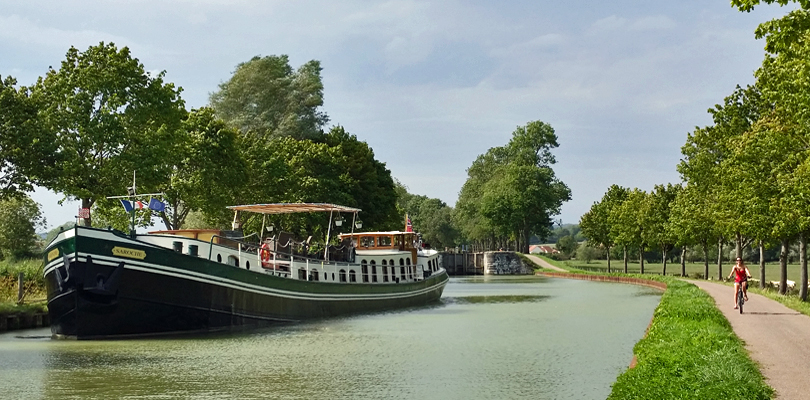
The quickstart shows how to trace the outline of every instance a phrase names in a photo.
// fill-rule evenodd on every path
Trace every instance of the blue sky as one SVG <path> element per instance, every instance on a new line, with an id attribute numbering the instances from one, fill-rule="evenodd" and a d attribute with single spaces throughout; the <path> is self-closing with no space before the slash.
<path id="1" fill-rule="evenodd" d="M 0 76 L 15 76 L 21 85 L 30 85 L 51 66 L 58 66 L 71 44 L 82 50 L 103 40 L 129 47 L 149 71 L 166 71 L 168 80 L 182 87 L 187 108 L 204 106 L 219 83 L 227 80 L 237 64 L 257 55 L 288 54 L 294 68 L 313 58 L 322 62 L 326 111 L 334 124 L 339 124 L 371 145 L 376 155 L 412 193 L 435 197 L 454 205 L 471 162 L 491 147 L 506 145 L 515 127 L 539 119 L 554 126 L 559 139 L 555 172 L 572 190 L 572 200 L 564 205 L 560 219 L 573 224 L 613 183 L 650 191 L 655 184 L 681 181 L 675 168 L 688 132 L 711 122 L 706 110 L 732 92 L 735 86 L 753 83 L 753 71 L 762 63 L 764 43 L 753 36 L 758 23 L 786 14 L 789 9 L 763 5 L 751 13 L 738 12 L 725 0 L 635 1 L 294 1 L 209 0 L 183 1 L 0 1 Z M 32 196 L 41 204 L 51 227 L 73 219 L 76 204 L 56 205 L 61 196 L 41 190 Z"/>

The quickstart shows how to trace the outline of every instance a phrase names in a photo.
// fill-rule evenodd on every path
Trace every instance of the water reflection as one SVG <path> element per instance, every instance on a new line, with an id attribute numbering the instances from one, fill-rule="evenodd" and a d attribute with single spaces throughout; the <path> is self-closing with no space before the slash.
<path id="1" fill-rule="evenodd" d="M 165 398 L 360 399 L 434 399 L 605 398 L 616 376 L 628 366 L 634 343 L 642 336 L 660 296 L 645 288 L 616 284 L 536 278 L 490 278 L 452 279 L 439 306 L 268 328 L 256 331 L 182 338 L 87 342 L 20 339 L 10 334 L 0 335 L 0 393 L 13 394 L 10 398 Z M 23 333 L 27 335 L 45 335 L 47 329 Z"/>
<path id="2" fill-rule="evenodd" d="M 508 303 L 531 302 L 541 301 L 550 298 L 550 296 L 536 295 L 502 295 L 498 296 L 471 296 L 450 298 L 445 301 L 445 303 L 455 303 L 459 304 L 468 303 L 472 304 L 489 303 Z"/>

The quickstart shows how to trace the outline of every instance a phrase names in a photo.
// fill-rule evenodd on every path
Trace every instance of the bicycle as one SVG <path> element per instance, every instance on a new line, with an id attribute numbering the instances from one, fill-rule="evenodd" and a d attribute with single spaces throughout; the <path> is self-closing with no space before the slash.
<path id="1" fill-rule="evenodd" d="M 741 283 L 737 294 L 737 305 L 739 309 L 739 313 L 742 314 L 743 312 L 743 304 L 745 303 L 743 286 L 742 288 L 743 283 Z"/>

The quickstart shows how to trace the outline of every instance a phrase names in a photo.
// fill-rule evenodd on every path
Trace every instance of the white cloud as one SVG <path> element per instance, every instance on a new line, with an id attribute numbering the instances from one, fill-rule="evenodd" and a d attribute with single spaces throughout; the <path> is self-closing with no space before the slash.
<path id="1" fill-rule="evenodd" d="M 644 17 L 634 21 L 629 27 L 630 30 L 636 31 L 667 30 L 675 27 L 678 25 L 670 18 L 663 15 L 653 16 Z"/>
<path id="2" fill-rule="evenodd" d="M 591 25 L 592 29 L 599 31 L 607 31 L 616 30 L 625 27 L 627 24 L 627 20 L 624 18 L 618 17 L 615 15 L 611 15 L 611 16 L 598 20 Z"/>
<path id="3" fill-rule="evenodd" d="M 119 43 L 132 43 L 132 41 L 122 37 L 90 29 L 78 30 L 64 30 L 40 25 L 28 19 L 16 15 L 4 16 L 0 15 L 0 40 L 14 43 L 67 50 L 71 45 L 80 49 L 97 44 L 101 41 Z"/>

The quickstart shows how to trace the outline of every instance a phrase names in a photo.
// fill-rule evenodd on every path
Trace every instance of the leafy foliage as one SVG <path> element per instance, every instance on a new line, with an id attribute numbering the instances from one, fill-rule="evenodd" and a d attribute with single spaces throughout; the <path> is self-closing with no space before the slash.
<path id="1" fill-rule="evenodd" d="M 15 260 L 33 256 L 37 247 L 37 230 L 43 228 L 46 222 L 42 215 L 38 204 L 26 195 L 16 195 L 0 202 L 0 250 L 4 258 Z"/>
<path id="2" fill-rule="evenodd" d="M 230 80 L 219 85 L 219 90 L 210 96 L 210 104 L 217 116 L 233 127 L 260 140 L 289 136 L 298 139 L 317 139 L 321 133 L 321 129 L 329 120 L 327 115 L 318 109 L 323 105 L 323 86 L 320 75 L 321 67 L 319 62 L 314 60 L 308 62 L 295 71 L 290 67 L 288 55 L 261 57 L 257 56 L 246 62 L 238 64 Z"/>
<path id="3" fill-rule="evenodd" d="M 102 43 L 81 52 L 71 46 L 59 70 L 50 69 L 44 79 L 40 78 L 32 90 L 32 97 L 38 102 L 44 129 L 49 133 L 48 142 L 55 144 L 54 161 L 46 171 L 37 176 L 37 184 L 72 198 L 81 199 L 83 208 L 90 208 L 97 199 L 124 192 L 126 181 L 122 177 L 130 176 L 132 171 L 139 170 L 139 183 L 146 188 L 154 188 L 169 176 L 171 151 L 174 147 L 175 133 L 185 112 L 179 89 L 163 81 L 164 72 L 151 76 L 137 59 L 132 57 L 127 46 L 119 50 L 115 45 Z"/>
<path id="4" fill-rule="evenodd" d="M 570 189 L 556 177 L 551 165 L 555 163 L 551 150 L 558 147 L 557 138 L 552 127 L 540 121 L 533 121 L 524 126 L 517 127 L 508 145 L 490 149 L 487 153 L 480 155 L 468 170 L 468 178 L 461 191 L 457 205 L 458 212 L 456 216 L 463 233 L 469 240 L 480 241 L 497 238 L 511 238 L 521 243 L 519 251 L 528 252 L 528 241 L 532 234 L 542 237 L 548 237 L 552 226 L 552 216 L 559 214 L 562 203 L 570 199 Z"/>

